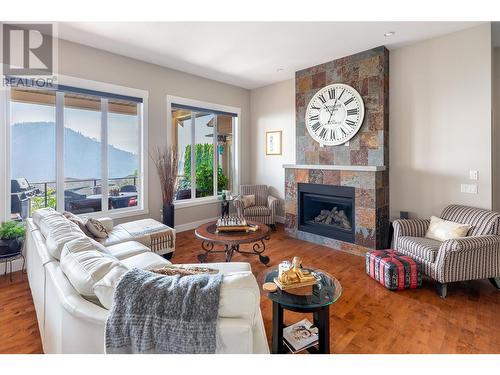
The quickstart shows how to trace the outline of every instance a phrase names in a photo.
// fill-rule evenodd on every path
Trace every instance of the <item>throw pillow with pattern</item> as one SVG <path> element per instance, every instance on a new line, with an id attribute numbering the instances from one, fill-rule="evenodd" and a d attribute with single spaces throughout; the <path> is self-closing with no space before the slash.
<path id="1" fill-rule="evenodd" d="M 109 234 L 109 233 L 104 225 L 98 220 L 93 218 L 89 218 L 86 223 L 86 226 L 91 233 L 97 238 L 107 238 Z"/>

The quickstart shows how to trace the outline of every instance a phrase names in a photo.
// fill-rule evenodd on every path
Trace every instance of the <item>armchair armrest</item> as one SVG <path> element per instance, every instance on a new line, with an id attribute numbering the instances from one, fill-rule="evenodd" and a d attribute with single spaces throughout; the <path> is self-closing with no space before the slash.
<path id="1" fill-rule="evenodd" d="M 464 237 L 450 240 L 443 242 L 438 252 L 435 264 L 435 279 L 442 283 L 499 277 L 500 275 L 500 236 L 496 235 L 485 235 L 481 236 Z"/>
<path id="2" fill-rule="evenodd" d="M 393 245 L 396 250 L 398 249 L 398 242 L 399 238 L 404 236 L 419 237 L 424 237 L 428 228 L 430 224 L 430 219 L 398 219 L 393 221 L 394 235 L 394 243 Z"/>
<path id="3" fill-rule="evenodd" d="M 445 241 L 440 247 L 440 251 L 451 252 L 459 252 L 482 249 L 483 248 L 491 248 L 496 246 L 500 246 L 500 236 L 496 235 L 483 235 L 481 236 L 475 236 L 458 238 Z"/>
<path id="4" fill-rule="evenodd" d="M 279 204 L 279 199 L 273 196 L 269 195 L 268 194 L 267 202 L 268 208 L 272 209 L 276 209 Z"/>

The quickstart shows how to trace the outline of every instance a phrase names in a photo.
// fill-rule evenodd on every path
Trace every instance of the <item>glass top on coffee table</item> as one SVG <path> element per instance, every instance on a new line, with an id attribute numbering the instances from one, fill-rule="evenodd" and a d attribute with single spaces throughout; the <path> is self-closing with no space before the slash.
<path id="1" fill-rule="evenodd" d="M 303 268 L 318 276 L 319 281 L 316 285 L 297 288 L 284 291 L 279 288 L 274 292 L 269 292 L 268 296 L 271 300 L 291 309 L 305 310 L 312 309 L 317 309 L 332 304 L 338 300 L 342 293 L 342 287 L 340 283 L 337 279 L 326 272 L 318 269 Z M 265 274 L 262 282 L 273 282 L 278 276 L 278 269 L 272 269 Z"/>

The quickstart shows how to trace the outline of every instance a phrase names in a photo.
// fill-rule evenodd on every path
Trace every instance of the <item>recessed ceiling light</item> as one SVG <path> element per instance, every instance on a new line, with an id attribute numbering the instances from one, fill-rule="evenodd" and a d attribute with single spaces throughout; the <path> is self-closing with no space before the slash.
<path id="1" fill-rule="evenodd" d="M 390 31 L 385 33 L 384 34 L 385 37 L 390 37 L 396 34 L 395 33 L 394 31 Z"/>
<path id="2" fill-rule="evenodd" d="M 276 69 L 276 70 L 279 74 L 279 72 L 283 72 L 285 69 L 281 67 L 279 68 Z"/>

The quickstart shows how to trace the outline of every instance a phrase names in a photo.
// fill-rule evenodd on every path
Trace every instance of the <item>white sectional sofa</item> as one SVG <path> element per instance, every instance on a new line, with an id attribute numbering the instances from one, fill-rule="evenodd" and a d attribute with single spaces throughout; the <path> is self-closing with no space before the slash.
<path id="1" fill-rule="evenodd" d="M 94 248 L 90 241 L 80 229 L 57 212 L 44 209 L 27 221 L 26 253 L 28 277 L 36 312 L 44 353 L 104 353 L 104 329 L 109 310 L 103 306 L 109 305 L 112 282 L 107 284 L 107 301 L 103 300 L 103 293 L 94 296 L 91 288 L 99 282 L 111 277 L 107 270 L 112 262 L 113 267 L 150 269 L 170 264 L 170 262 L 151 251 L 145 245 L 135 241 L 129 241 L 105 247 L 97 244 Z M 258 286 L 248 263 L 214 263 L 206 266 L 218 269 L 224 276 L 221 292 L 217 328 L 217 353 L 269 353 L 260 307 L 260 294 Z M 93 257 L 106 257 L 109 266 L 96 266 L 96 261 Z M 84 249 L 80 246 L 76 246 L 77 242 L 84 243 Z M 83 255 L 77 251 L 90 251 Z"/>

